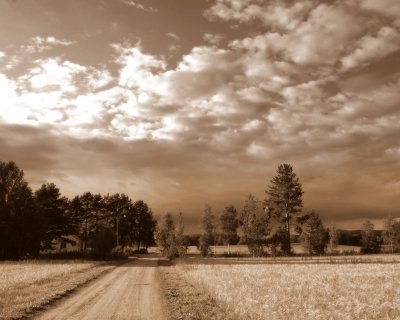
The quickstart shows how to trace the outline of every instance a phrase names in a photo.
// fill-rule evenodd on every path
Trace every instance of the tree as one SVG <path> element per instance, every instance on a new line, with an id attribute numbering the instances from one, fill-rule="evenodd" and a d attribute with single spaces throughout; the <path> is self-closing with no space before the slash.
<path id="1" fill-rule="evenodd" d="M 32 192 L 24 178 L 24 172 L 13 162 L 0 162 L 0 258 L 18 258 L 26 254 L 35 255 L 39 253 L 41 237 L 40 230 L 40 218 L 34 201 Z"/>
<path id="2" fill-rule="evenodd" d="M 209 253 L 209 248 L 213 243 L 215 246 L 216 236 L 216 232 L 215 217 L 213 213 L 212 212 L 212 208 L 207 203 L 205 206 L 203 220 L 203 226 L 204 232 L 199 241 L 200 250 L 203 256 L 208 255 Z"/>
<path id="3" fill-rule="evenodd" d="M 291 220 L 301 212 L 303 204 L 302 197 L 303 193 L 302 186 L 299 179 L 293 171 L 292 165 L 284 163 L 278 166 L 277 175 L 272 179 L 268 188 L 265 192 L 267 193 L 268 197 L 265 202 L 265 204 L 268 209 L 271 218 L 273 218 L 277 220 L 279 224 L 283 225 L 283 229 L 278 231 L 278 232 L 282 231 L 281 248 L 284 254 L 288 255 L 292 253 L 290 236 L 291 228 Z"/>
<path id="4" fill-rule="evenodd" d="M 300 239 L 303 245 L 303 246 L 310 255 L 320 255 L 324 254 L 329 240 L 329 235 L 328 231 L 324 227 L 322 221 L 317 213 L 313 211 L 312 212 L 301 217 L 297 219 L 299 223 L 296 229 L 300 234 Z"/>
<path id="5" fill-rule="evenodd" d="M 182 212 L 179 212 L 178 217 L 178 225 L 176 231 L 176 241 L 178 250 L 178 254 L 181 258 L 182 257 L 186 256 L 188 248 L 188 246 L 185 239 L 184 230 L 184 225 L 183 216 Z"/>
<path id="6" fill-rule="evenodd" d="M 105 198 L 105 205 L 107 209 L 108 213 L 107 218 L 108 216 L 109 223 L 115 231 L 116 237 L 116 244 L 117 248 L 120 244 L 124 245 L 127 238 L 132 231 L 132 227 L 133 219 L 126 219 L 128 214 L 132 209 L 132 200 L 126 195 L 117 193 L 111 196 L 107 195 Z"/>
<path id="7" fill-rule="evenodd" d="M 171 259 L 177 255 L 178 251 L 175 232 L 175 225 L 171 214 L 167 213 L 164 218 L 164 220 L 161 226 L 157 231 L 156 239 L 157 243 L 161 249 L 162 255 L 167 257 Z"/>
<path id="8" fill-rule="evenodd" d="M 400 251 L 400 221 L 396 221 L 394 217 L 391 215 L 386 218 L 384 226 L 383 236 L 383 240 L 385 245 L 389 246 L 390 250 L 391 254 L 392 253 Z"/>
<path id="9" fill-rule="evenodd" d="M 265 254 L 264 247 L 267 243 L 267 237 L 269 234 L 270 230 L 268 226 L 269 219 L 267 214 L 261 202 L 256 199 L 251 193 L 246 198 L 243 209 L 241 213 L 240 222 L 243 232 L 244 236 L 244 240 L 248 247 L 250 252 L 254 256 L 262 256 Z"/>
<path id="10" fill-rule="evenodd" d="M 220 217 L 220 222 L 222 234 L 222 236 L 224 243 L 228 245 L 228 253 L 230 256 L 230 244 L 233 242 L 237 242 L 238 238 L 237 229 L 239 225 L 238 214 L 236 208 L 232 205 L 228 205 L 224 210 Z"/>
<path id="11" fill-rule="evenodd" d="M 102 196 L 99 194 L 93 194 L 90 192 L 86 192 L 81 195 L 74 197 L 70 203 L 70 207 L 69 209 L 73 218 L 75 226 L 75 234 L 80 238 L 81 242 L 81 251 L 86 250 L 93 237 L 96 233 L 99 226 L 104 227 L 105 211 L 105 205 Z"/>
<path id="12" fill-rule="evenodd" d="M 35 191 L 35 201 L 40 214 L 41 220 L 42 240 L 43 248 L 52 249 L 52 241 L 57 238 L 61 237 L 63 235 L 67 235 L 73 233 L 73 226 L 71 217 L 68 214 L 69 200 L 61 195 L 59 190 L 54 183 L 49 183 L 47 184 L 43 184 L 39 189 Z"/>
<path id="13" fill-rule="evenodd" d="M 369 254 L 370 253 L 379 253 L 381 248 L 381 240 L 377 234 L 374 229 L 374 225 L 369 221 L 366 221 L 363 226 L 362 231 L 361 248 L 361 252 Z"/>
<path id="14" fill-rule="evenodd" d="M 138 251 L 141 244 L 147 247 L 154 243 L 154 234 L 156 227 L 156 221 L 153 216 L 152 212 L 148 206 L 143 200 L 139 200 L 134 203 L 132 215 L 130 215 L 127 221 L 135 221 L 130 225 L 132 240 L 136 242 Z"/>
<path id="15" fill-rule="evenodd" d="M 328 245 L 329 251 L 331 254 L 335 252 L 337 247 L 339 244 L 339 232 L 336 228 L 333 224 L 329 230 L 329 243 Z"/>

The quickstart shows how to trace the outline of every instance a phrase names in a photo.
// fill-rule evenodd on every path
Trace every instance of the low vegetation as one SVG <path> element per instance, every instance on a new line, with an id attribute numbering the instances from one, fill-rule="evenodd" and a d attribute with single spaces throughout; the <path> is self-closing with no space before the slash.
<path id="1" fill-rule="evenodd" d="M 398 263 L 384 264 L 373 263 L 365 264 L 285 264 L 231 265 L 206 265 L 202 264 L 182 265 L 175 266 L 175 272 L 193 287 L 204 289 L 231 318 L 246 319 L 394 319 L 400 314 L 400 307 L 398 303 L 400 299 L 400 271 Z M 208 317 L 199 317 L 196 319 L 205 319 Z"/>
<path id="2" fill-rule="evenodd" d="M 83 284 L 114 268 L 114 265 L 97 262 L 83 262 L 65 261 L 53 262 L 31 261 L 29 262 L 8 262 L 0 263 L 0 319 L 18 319 L 34 311 L 42 309 L 48 304 L 67 294 Z"/>
<path id="3" fill-rule="evenodd" d="M 168 312 L 168 319 L 173 320 L 183 320 L 206 319 L 223 320 L 236 319 L 233 315 L 229 315 L 206 290 L 201 287 L 196 286 L 187 281 L 178 268 L 162 267 L 160 271 L 161 289 L 166 299 Z"/>

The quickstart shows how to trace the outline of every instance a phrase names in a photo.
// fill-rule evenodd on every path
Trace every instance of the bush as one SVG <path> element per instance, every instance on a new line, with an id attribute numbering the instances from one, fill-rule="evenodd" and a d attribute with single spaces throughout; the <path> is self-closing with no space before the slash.
<path id="1" fill-rule="evenodd" d="M 52 252 L 42 253 L 39 255 L 39 259 L 58 260 L 69 260 L 82 259 L 87 260 L 92 258 L 91 252 L 87 251 L 86 252 L 76 251 L 72 251 L 68 252 Z"/>
<path id="2" fill-rule="evenodd" d="M 207 239 L 206 238 L 203 234 L 199 239 L 199 245 L 198 250 L 199 248 L 200 253 L 203 257 L 208 256 L 210 254 L 210 250 Z"/>
<path id="3" fill-rule="evenodd" d="M 106 259 L 110 258 L 111 252 L 115 244 L 116 240 L 115 236 L 113 232 L 113 231 L 108 228 L 102 228 L 97 231 L 97 232 L 93 237 L 92 245 L 93 249 L 92 253 L 94 258 L 99 259 Z"/>
<path id="4" fill-rule="evenodd" d="M 133 249 L 132 254 L 148 254 L 148 249 L 146 248 L 141 248 L 137 250 L 134 250 Z"/>
<path id="5" fill-rule="evenodd" d="M 111 251 L 110 258 L 114 260 L 125 259 L 129 258 L 128 257 L 128 254 L 123 250 L 121 246 L 120 246 L 113 248 Z"/>

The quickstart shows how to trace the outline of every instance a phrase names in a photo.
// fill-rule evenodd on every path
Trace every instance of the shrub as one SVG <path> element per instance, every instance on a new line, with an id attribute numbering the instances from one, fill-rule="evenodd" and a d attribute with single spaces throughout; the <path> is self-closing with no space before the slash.
<path id="1" fill-rule="evenodd" d="M 122 259 L 126 259 L 128 258 L 128 254 L 123 250 L 121 246 L 120 246 L 113 248 L 111 251 L 110 258 L 116 260 Z"/>
<path id="2" fill-rule="evenodd" d="M 99 259 L 108 259 L 115 244 L 116 239 L 114 234 L 111 229 L 107 228 L 100 228 L 93 237 L 92 245 L 93 247 L 93 251 L 92 253 L 94 258 Z"/>

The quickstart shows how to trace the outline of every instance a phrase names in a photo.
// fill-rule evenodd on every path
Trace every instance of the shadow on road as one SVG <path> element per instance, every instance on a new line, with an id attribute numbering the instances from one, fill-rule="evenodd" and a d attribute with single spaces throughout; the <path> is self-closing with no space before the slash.
<path id="1" fill-rule="evenodd" d="M 128 261 L 120 266 L 121 267 L 149 267 L 166 266 L 170 266 L 172 262 L 168 259 L 161 257 L 158 255 L 139 255 L 135 256 L 129 257 Z"/>

